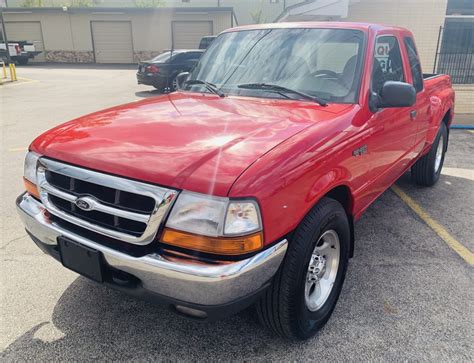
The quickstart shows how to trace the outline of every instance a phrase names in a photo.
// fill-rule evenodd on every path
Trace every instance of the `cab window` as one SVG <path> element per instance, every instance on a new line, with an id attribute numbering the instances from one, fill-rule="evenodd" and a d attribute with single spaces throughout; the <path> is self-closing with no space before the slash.
<path id="1" fill-rule="evenodd" d="M 423 90 L 423 76 L 419 59 L 415 44 L 412 38 L 407 37 L 404 39 L 405 47 L 406 47 L 410 65 L 413 81 L 413 85 L 418 93 Z"/>
<path id="2" fill-rule="evenodd" d="M 377 38 L 374 51 L 372 78 L 372 90 L 379 94 L 385 82 L 390 81 L 398 81 L 405 82 L 402 58 L 398 41 L 396 37 L 392 36 L 381 36 Z"/>

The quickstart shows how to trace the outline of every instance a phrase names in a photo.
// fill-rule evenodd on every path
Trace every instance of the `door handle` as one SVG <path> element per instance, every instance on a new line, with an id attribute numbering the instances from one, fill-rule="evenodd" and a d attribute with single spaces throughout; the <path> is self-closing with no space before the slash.
<path id="1" fill-rule="evenodd" d="M 412 120 L 415 120 L 417 115 L 417 111 L 416 110 L 412 110 L 410 113 L 410 116 Z"/>

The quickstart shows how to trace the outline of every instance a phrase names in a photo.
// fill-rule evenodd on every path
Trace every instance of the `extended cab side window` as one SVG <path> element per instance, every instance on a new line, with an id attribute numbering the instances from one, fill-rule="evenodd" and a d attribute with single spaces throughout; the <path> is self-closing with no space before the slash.
<path id="1" fill-rule="evenodd" d="M 376 41 L 374 53 L 372 77 L 372 91 L 373 91 L 379 94 L 385 82 L 390 81 L 399 81 L 404 82 L 405 80 L 403 68 L 403 64 L 398 41 L 396 37 L 392 36 L 379 36 Z"/>
<path id="2" fill-rule="evenodd" d="M 407 50 L 410 65 L 413 81 L 413 85 L 418 93 L 423 90 L 423 76 L 419 59 L 415 44 L 412 38 L 406 37 L 404 40 L 405 46 Z"/>

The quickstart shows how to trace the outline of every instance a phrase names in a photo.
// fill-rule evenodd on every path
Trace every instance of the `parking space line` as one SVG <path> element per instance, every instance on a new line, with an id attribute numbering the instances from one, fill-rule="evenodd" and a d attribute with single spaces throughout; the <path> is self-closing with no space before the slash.
<path id="1" fill-rule="evenodd" d="M 28 82 L 40 82 L 37 80 L 24 77 L 17 77 L 19 81 L 20 80 Z"/>
<path id="2" fill-rule="evenodd" d="M 10 152 L 17 152 L 26 151 L 29 149 L 26 147 L 20 147 L 16 148 L 11 148 L 7 150 Z"/>
<path id="3" fill-rule="evenodd" d="M 442 174 L 455 177 L 462 178 L 474 181 L 474 169 L 456 168 L 443 167 Z"/>
<path id="4" fill-rule="evenodd" d="M 452 249 L 470 265 L 474 267 L 474 255 L 471 251 L 449 234 L 447 230 L 430 216 L 422 207 L 396 185 L 392 185 L 392 189 L 400 198 L 409 207 L 443 240 Z"/>
<path id="5" fill-rule="evenodd" d="M 32 79 L 21 77 L 17 77 L 18 79 L 19 80 L 15 82 L 7 81 L 2 84 L 2 86 L 5 86 L 10 87 L 17 86 L 27 84 L 35 83 L 39 83 L 41 81 Z"/>

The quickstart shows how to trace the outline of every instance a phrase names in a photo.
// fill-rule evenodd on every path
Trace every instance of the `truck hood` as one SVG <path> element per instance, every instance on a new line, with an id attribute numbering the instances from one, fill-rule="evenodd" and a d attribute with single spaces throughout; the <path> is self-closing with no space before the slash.
<path id="1" fill-rule="evenodd" d="M 331 118 L 351 106 L 345 105 L 331 105 L 325 108 L 313 103 L 295 101 L 234 97 L 220 98 L 216 96 L 186 93 L 174 93 L 169 95 L 144 100 L 87 115 L 57 127 L 43 134 L 32 143 L 31 149 L 48 157 L 91 169 L 170 187 L 217 195 L 226 195 L 239 175 L 260 157 L 279 144 L 307 127 Z"/>

